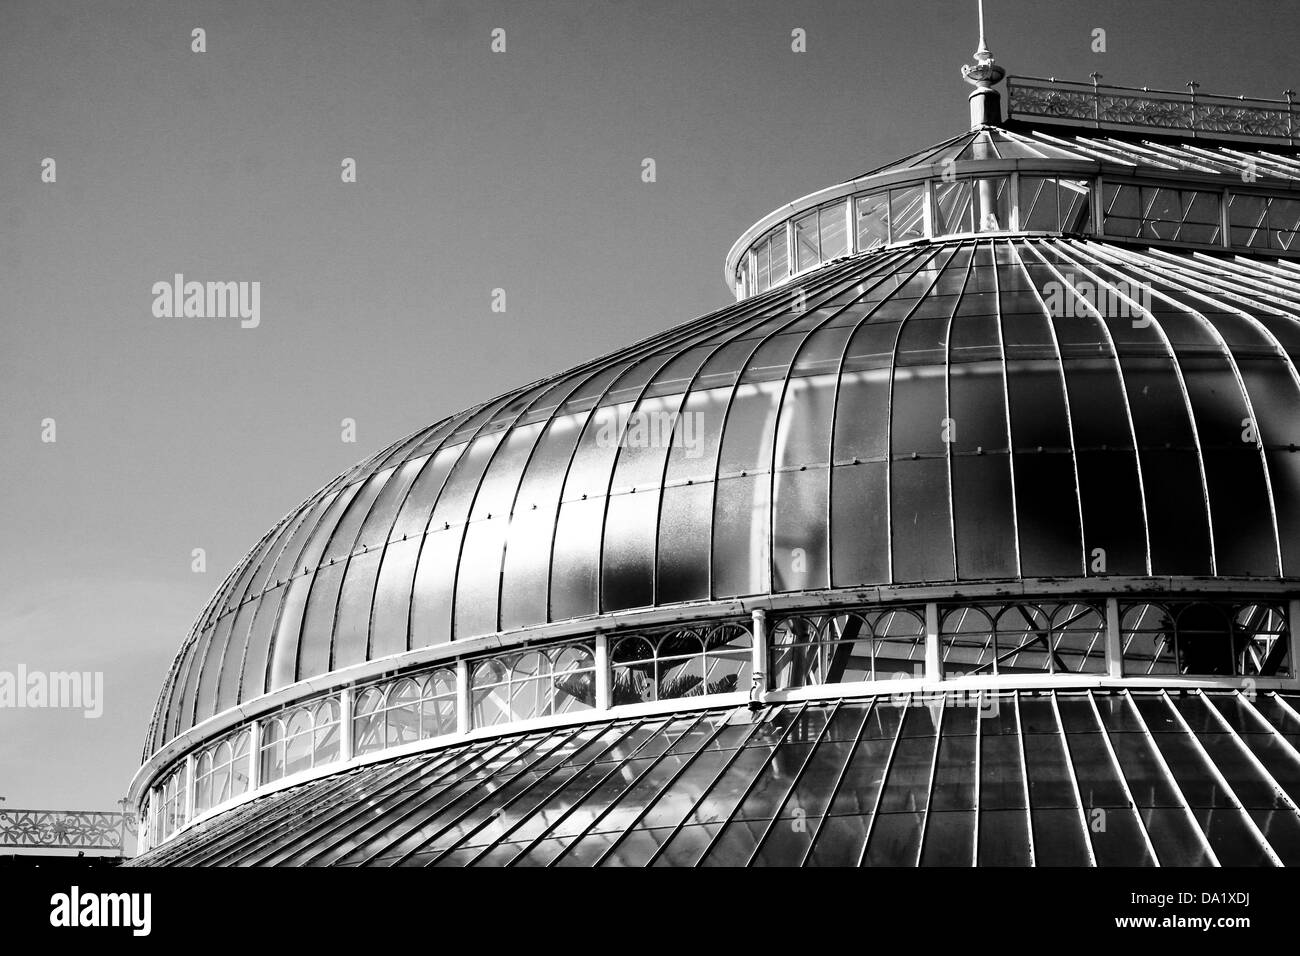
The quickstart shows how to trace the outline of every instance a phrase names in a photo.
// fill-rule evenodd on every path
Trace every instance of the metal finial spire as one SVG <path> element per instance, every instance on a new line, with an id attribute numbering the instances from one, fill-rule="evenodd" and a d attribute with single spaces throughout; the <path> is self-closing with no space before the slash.
<path id="1" fill-rule="evenodd" d="M 985 44 L 983 0 L 978 0 L 980 32 L 979 45 L 974 55 L 976 61 L 975 65 L 963 65 L 962 70 L 963 77 L 969 82 L 978 87 L 988 87 L 1000 81 L 1005 75 L 1005 70 L 995 65 L 995 60 Z"/>
<path id="2" fill-rule="evenodd" d="M 970 96 L 972 128 L 1001 122 L 1000 97 L 994 87 L 1006 76 L 1006 71 L 995 63 L 992 55 L 988 49 L 985 38 L 983 0 L 978 0 L 980 34 L 978 47 L 974 55 L 976 63 L 962 66 L 962 77 L 977 89 Z"/>
<path id="3" fill-rule="evenodd" d="M 977 61 L 982 64 L 987 63 L 991 63 L 993 59 L 985 40 L 985 30 L 984 19 L 983 0 L 978 0 L 979 34 L 979 45 L 974 55 Z"/>

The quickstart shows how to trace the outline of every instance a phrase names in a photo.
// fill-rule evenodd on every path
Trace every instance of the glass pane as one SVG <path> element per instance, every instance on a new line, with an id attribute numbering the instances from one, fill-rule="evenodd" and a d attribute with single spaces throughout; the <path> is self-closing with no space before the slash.
<path id="1" fill-rule="evenodd" d="M 936 182 L 934 186 L 935 208 L 935 227 L 937 235 L 969 232 L 973 231 L 973 214 L 971 192 L 972 184 L 970 180 L 959 180 L 951 182 Z"/>
<path id="2" fill-rule="evenodd" d="M 974 196 L 978 204 L 977 216 L 978 230 L 982 232 L 1000 231 L 1010 228 L 1010 197 L 1009 180 L 1006 176 L 995 178 L 979 178 L 974 181 Z"/>
<path id="3" fill-rule="evenodd" d="M 383 553 L 376 586 L 372 640 L 373 656 L 377 658 L 409 650 L 408 635 L 409 611 L 416 564 L 422 541 L 421 537 L 391 543 Z"/>
<path id="4" fill-rule="evenodd" d="M 920 238 L 925 235 L 924 210 L 923 185 L 890 190 L 890 242 L 900 242 Z"/>
<path id="5" fill-rule="evenodd" d="M 433 509 L 416 573 L 411 612 L 411 647 L 416 648 L 443 643 L 451 639 L 452 609 L 451 589 L 455 580 L 457 561 L 471 499 L 503 433 L 497 432 L 474 440 L 452 469 Z"/>
<path id="6" fill-rule="evenodd" d="M 770 268 L 770 281 L 773 286 L 777 285 L 786 280 L 790 273 L 790 267 L 785 226 L 783 225 L 772 233 L 769 242 Z"/>
<path id="7" fill-rule="evenodd" d="M 378 549 L 353 557 L 348 565 L 339 598 L 339 608 L 336 629 L 334 658 L 331 669 L 349 666 L 368 659 L 370 622 L 376 581 L 382 554 Z"/>
<path id="8" fill-rule="evenodd" d="M 812 268 L 820 262 L 818 238 L 818 213 L 814 212 L 793 222 L 794 244 L 796 252 L 795 269 L 796 274 Z"/>
<path id="9" fill-rule="evenodd" d="M 514 427 L 498 450 L 476 494 L 459 559 L 456 586 L 455 637 L 461 639 L 492 633 L 498 629 L 498 599 L 506 534 L 524 468 L 544 427 L 542 421 Z"/>
<path id="10" fill-rule="evenodd" d="M 848 254 L 847 215 L 847 202 L 841 202 L 819 209 L 820 248 L 822 261 L 828 261 Z"/>
<path id="11" fill-rule="evenodd" d="M 857 223 L 856 227 L 858 251 L 865 251 L 889 243 L 888 226 L 888 193 L 882 192 L 871 196 L 861 197 L 856 200 Z"/>

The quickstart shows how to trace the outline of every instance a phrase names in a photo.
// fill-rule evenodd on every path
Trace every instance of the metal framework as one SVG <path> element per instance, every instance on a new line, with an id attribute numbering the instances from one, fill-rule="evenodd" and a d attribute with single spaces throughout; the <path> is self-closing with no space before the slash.
<path id="1" fill-rule="evenodd" d="M 1199 84 L 1189 80 L 1186 92 L 1119 87 L 1099 83 L 1101 75 L 1093 73 L 1091 84 L 1038 77 L 1007 76 L 1009 117 L 1054 121 L 1105 128 L 1132 129 L 1155 129 L 1188 133 L 1193 138 L 1208 134 L 1213 138 L 1242 138 L 1294 144 L 1300 129 L 1300 113 L 1294 103 L 1295 91 L 1284 90 L 1285 101 L 1198 93 Z"/>
<path id="2" fill-rule="evenodd" d="M 411 439 L 332 484 L 264 540 L 212 602 L 180 656 L 161 700 L 150 751 L 214 714 L 297 682 L 387 656 L 590 614 L 758 593 L 1086 572 L 1096 546 L 1108 551 L 1107 574 L 1289 575 L 1300 562 L 1300 504 L 1284 492 L 1298 468 L 1296 418 L 1300 270 L 1280 261 L 1264 265 L 1065 239 L 995 238 L 889 250 L 811 274 L 799 289 L 757 298 L 608 362 L 514 394 L 472 415 L 477 425 L 437 429 L 423 445 Z M 699 457 L 681 442 L 631 448 L 615 413 L 655 408 L 674 414 L 674 429 L 692 412 L 705 415 Z M 991 561 L 962 551 L 975 500 L 1004 508 L 1006 545 Z M 1082 517 L 1081 534 L 1045 552 L 1024 509 L 1058 505 Z M 948 517 L 900 538 L 895 512 L 923 490 Z M 1132 521 L 1116 522 L 1094 504 L 1094 465 L 1105 460 L 1124 467 L 1106 477 L 1108 499 L 1131 507 Z M 878 480 L 886 503 L 878 533 L 871 512 L 844 511 Z M 1132 315 L 1104 315 L 1081 289 L 1083 282 L 1132 307 Z M 1046 298 L 1055 285 L 1077 299 L 1077 316 L 1053 316 Z M 742 499 L 758 523 L 742 532 L 725 523 Z M 1125 291 L 1136 276 L 1153 290 L 1145 305 Z M 1225 421 L 1217 396 L 1223 387 L 1241 412 Z M 939 441 L 944 418 L 958 421 L 957 442 Z M 1002 491 L 974 477 L 1006 470 Z M 602 449 L 595 435 L 610 423 L 615 448 Z M 1224 467 L 1242 465 L 1234 488 L 1223 485 Z M 1045 361 L 1056 369 L 1051 379 L 1026 374 Z M 1091 419 L 1081 419 L 1077 396 L 1088 392 Z M 1026 496 L 1028 489 L 1051 490 L 1057 503 Z M 793 548 L 801 548 L 804 571 L 792 571 Z M 1115 424 L 1098 424 L 1111 401 Z"/>
<path id="3" fill-rule="evenodd" d="M 816 698 L 832 686 L 846 696 L 873 694 L 892 686 L 894 696 L 927 693 L 966 695 L 977 702 L 1006 689 L 1121 686 L 1294 688 L 1292 619 L 1297 603 L 1242 595 L 1231 598 L 1140 599 L 1027 599 L 851 607 L 726 619 L 698 626 L 670 626 L 601 636 L 600 680 L 594 671 L 593 638 L 456 660 L 457 681 L 447 662 L 295 703 L 233 730 L 172 762 L 149 796 L 145 845 L 158 845 L 211 817 L 266 793 L 404 754 L 423 752 L 456 739 L 484 739 L 506 732 L 600 719 L 601 712 L 699 706 L 702 701 L 742 703 L 747 694 L 751 705 Z"/>
<path id="4" fill-rule="evenodd" d="M 79 811 L 33 810 L 0 808 L 0 848 L 53 850 L 57 849 L 123 852 L 125 833 L 136 828 L 134 814 L 111 811 Z"/>
<path id="5" fill-rule="evenodd" d="M 146 864 L 225 865 L 814 865 L 1275 865 L 1300 863 L 1300 759 L 1296 699 L 1286 694 L 1196 690 L 1004 691 L 972 702 L 951 694 L 799 702 L 595 721 L 459 744 L 276 792 L 257 805 L 235 810 L 140 858 Z"/>

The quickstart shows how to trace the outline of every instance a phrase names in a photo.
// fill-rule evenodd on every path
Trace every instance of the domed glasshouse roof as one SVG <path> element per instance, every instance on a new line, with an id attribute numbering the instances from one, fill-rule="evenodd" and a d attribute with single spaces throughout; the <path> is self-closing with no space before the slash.
<path id="1" fill-rule="evenodd" d="M 886 250 L 855 258 L 442 422 L 352 469 L 321 489 L 271 531 L 212 599 L 164 691 L 152 747 L 243 701 L 350 666 L 434 645 L 639 609 L 780 593 L 1067 576 L 1150 575 L 1269 577 L 1300 575 L 1300 397 L 1295 358 L 1300 355 L 1299 292 L 1287 293 L 1286 264 L 1271 277 L 1232 259 L 1186 258 L 1074 239 L 972 238 Z M 1070 316 L 1053 317 L 1047 301 L 1086 280 L 1119 302 L 1149 282 L 1149 307 L 1123 319 L 1092 315 L 1082 299 Z"/>
<path id="2" fill-rule="evenodd" d="M 1133 96 L 1012 78 L 1013 119 L 1002 121 L 991 57 L 971 70 L 973 129 L 940 145 L 779 208 L 748 229 L 725 259 L 736 304 L 437 422 L 336 477 L 273 527 L 219 587 L 177 655 L 160 696 L 133 791 L 148 819 L 145 862 L 285 863 L 605 862 L 1148 863 L 1288 862 L 1300 854 L 1300 735 L 1291 647 L 1300 551 L 1300 162 L 1274 105 L 1246 104 L 1264 119 L 1239 129 L 1201 96 L 1182 130 L 1177 105 L 1132 113 Z M 1107 806 L 1125 840 L 1099 844 L 1084 815 Z M 773 824 L 792 805 L 812 822 L 797 840 Z M 1155 114 L 1160 129 L 1129 129 Z"/>

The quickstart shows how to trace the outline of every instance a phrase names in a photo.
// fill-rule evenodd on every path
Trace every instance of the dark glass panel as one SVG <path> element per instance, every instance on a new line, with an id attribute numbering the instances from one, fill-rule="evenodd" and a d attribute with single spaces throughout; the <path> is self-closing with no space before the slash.
<path id="1" fill-rule="evenodd" d="M 958 570 L 961 577 L 999 577 L 1015 575 L 1017 569 L 1009 458 L 1002 452 L 1007 448 L 1006 413 L 1000 364 L 983 363 L 952 368 L 950 380 L 951 425 L 947 436 L 951 439 L 953 504 L 957 534 Z"/>
<path id="2" fill-rule="evenodd" d="M 1295 574 L 1300 567 L 1300 453 L 1293 449 L 1300 446 L 1300 417 L 1294 413 L 1300 403 L 1300 392 L 1285 361 L 1279 358 L 1248 358 L 1238 363 L 1248 393 L 1258 430 L 1258 436 L 1264 447 L 1276 513 L 1284 574 Z"/>
<path id="3" fill-rule="evenodd" d="M 895 372 L 892 399 L 892 456 L 896 459 L 919 455 L 945 456 L 948 452 L 945 437 L 952 433 L 948 419 L 945 368 L 941 365 L 900 369 Z"/>
<path id="4" fill-rule="evenodd" d="M 1028 810 L 1022 809 L 991 809 L 981 806 L 977 866 L 1028 866 L 1030 861 Z"/>
<path id="5" fill-rule="evenodd" d="M 841 587 L 885 582 L 889 580 L 889 532 L 886 505 L 888 498 L 886 461 L 836 467 L 831 475 L 832 586 Z"/>
<path id="6" fill-rule="evenodd" d="M 1024 809 L 1025 805 L 1025 787 L 1018 738 L 1012 734 L 994 735 L 984 734 L 980 741 L 980 786 L 979 805 L 982 810 Z"/>
<path id="7" fill-rule="evenodd" d="M 924 814 L 920 812 L 882 812 L 876 814 L 862 865 L 873 866 L 912 867 L 918 864 L 922 828 Z"/>
<path id="8" fill-rule="evenodd" d="M 1057 185 L 1055 179 L 1022 175 L 1019 180 L 1019 212 L 1020 218 L 1019 229 L 1026 231 L 1058 231 L 1060 222 L 1057 206 Z"/>
<path id="9" fill-rule="evenodd" d="M 846 373 L 840 385 L 835 421 L 833 460 L 841 464 L 854 458 L 881 459 L 887 454 L 887 435 L 890 374 L 886 368 Z"/>
<path id="10" fill-rule="evenodd" d="M 1039 866 L 1088 866 L 1090 862 L 1088 851 L 1088 840 L 1084 830 L 1084 822 L 1077 809 L 1040 809 L 1035 806 L 1031 816 L 1033 827 L 1034 865 Z"/>
<path id="11" fill-rule="evenodd" d="M 948 496 L 948 463 L 943 457 L 917 460 L 897 459 L 892 463 L 891 496 L 893 555 L 893 580 L 901 582 L 950 580 L 954 578 L 953 545 Z"/>
<path id="12" fill-rule="evenodd" d="M 1016 452 L 1014 465 L 1016 500 L 1019 522 L 1022 573 L 1030 576 L 1078 573 L 1083 561 L 1079 532 L 1077 492 L 1063 382 L 1058 364 L 1050 361 L 1008 361 L 1008 391 L 1010 400 L 1011 436 Z"/>

